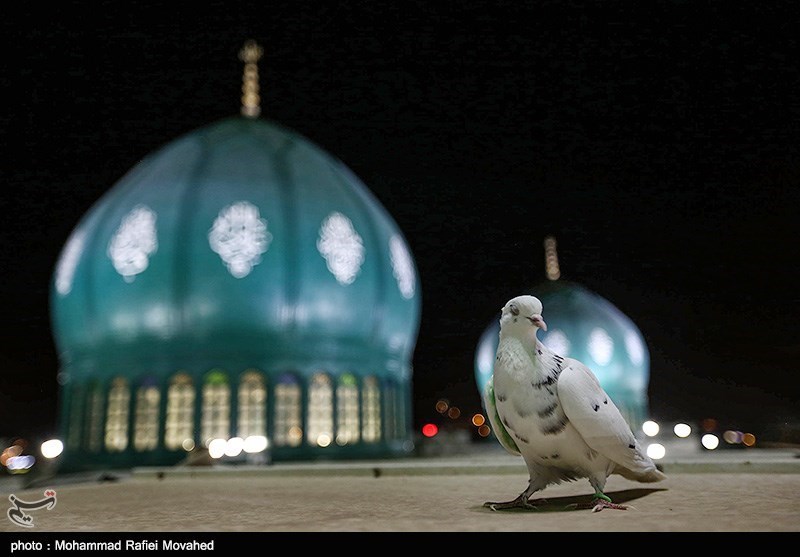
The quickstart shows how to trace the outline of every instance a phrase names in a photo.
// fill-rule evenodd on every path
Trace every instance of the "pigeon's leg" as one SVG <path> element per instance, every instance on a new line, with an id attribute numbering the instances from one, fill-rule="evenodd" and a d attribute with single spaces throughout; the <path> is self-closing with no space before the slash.
<path id="1" fill-rule="evenodd" d="M 598 490 L 594 495 L 593 501 L 589 504 L 592 506 L 592 512 L 598 512 L 605 508 L 615 509 L 622 510 L 626 510 L 629 508 L 624 505 L 613 503 L 609 497 L 603 493 Z"/>
<path id="2" fill-rule="evenodd" d="M 605 476 L 597 477 L 589 478 L 589 482 L 595 491 L 592 501 L 588 504 L 576 504 L 573 508 L 582 509 L 590 509 L 594 512 L 599 512 L 605 508 L 621 510 L 626 510 L 629 508 L 624 505 L 613 503 L 609 497 L 602 492 L 605 486 Z"/>
<path id="3" fill-rule="evenodd" d="M 567 505 L 567 508 L 574 510 L 585 509 L 590 509 L 594 512 L 598 512 L 605 508 L 622 510 L 626 510 L 630 507 L 624 505 L 613 503 L 610 498 L 603 493 L 598 491 L 594 495 L 593 499 L 588 503 L 575 503 Z"/>
<path id="4" fill-rule="evenodd" d="M 528 486 L 518 497 L 513 500 L 504 502 L 485 502 L 483 506 L 495 510 L 515 508 L 523 508 L 531 510 L 537 510 L 536 506 L 530 502 L 530 497 L 541 488 L 533 487 L 530 481 Z"/>
<path id="5" fill-rule="evenodd" d="M 495 511 L 497 510 L 515 508 L 524 508 L 532 510 L 535 510 L 537 507 L 529 502 L 525 492 L 523 492 L 514 500 L 503 502 L 485 502 L 483 506 Z"/>

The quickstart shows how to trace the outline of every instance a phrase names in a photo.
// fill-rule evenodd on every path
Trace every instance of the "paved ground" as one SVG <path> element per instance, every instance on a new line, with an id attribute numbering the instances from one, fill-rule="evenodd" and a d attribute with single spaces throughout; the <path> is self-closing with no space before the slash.
<path id="1" fill-rule="evenodd" d="M 42 484 L 10 491 L 6 482 L 3 500 L 12 495 L 20 501 L 32 502 L 43 499 L 45 488 L 56 490 L 55 507 L 27 510 L 33 526 L 25 529 L 4 516 L 0 523 L 1 540 L 18 539 L 20 534 L 114 532 L 220 532 L 700 532 L 800 532 L 800 459 L 797 451 L 762 450 L 693 457 L 660 463 L 669 479 L 657 484 L 639 484 L 614 476 L 608 481 L 607 492 L 614 500 L 632 506 L 627 511 L 566 510 L 568 504 L 588 501 L 591 491 L 586 480 L 550 487 L 541 495 L 548 498 L 538 511 L 492 511 L 481 506 L 484 501 L 514 499 L 525 486 L 528 478 L 522 461 L 500 452 L 445 458 L 419 458 L 400 461 L 282 464 L 261 467 L 225 466 L 140 469 L 111 476 L 55 477 Z"/>

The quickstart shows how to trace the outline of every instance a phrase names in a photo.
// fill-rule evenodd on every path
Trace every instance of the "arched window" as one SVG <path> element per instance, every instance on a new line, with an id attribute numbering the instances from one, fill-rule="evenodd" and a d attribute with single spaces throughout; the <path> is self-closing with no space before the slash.
<path id="1" fill-rule="evenodd" d="M 180 449 L 191 450 L 194 446 L 194 407 L 195 393 L 192 381 L 188 374 L 182 372 L 175 375 L 171 381 L 167 393 L 167 411 L 165 427 L 165 445 L 167 449 L 174 450 Z"/>
<path id="2" fill-rule="evenodd" d="M 317 372 L 311 379 L 309 387 L 307 411 L 307 443 L 314 446 L 325 447 L 330 445 L 333 440 L 333 391 L 332 382 L 329 376 L 322 372 Z"/>
<path id="3" fill-rule="evenodd" d="M 378 381 L 374 376 L 369 376 L 364 379 L 362 390 L 362 436 L 364 441 L 368 443 L 374 443 L 380 441 L 381 437 L 381 408 L 380 393 Z"/>
<path id="4" fill-rule="evenodd" d="M 152 450 L 156 448 L 158 444 L 160 395 L 160 390 L 153 379 L 148 378 L 137 390 L 134 423 L 134 450 L 139 451 Z"/>
<path id="5" fill-rule="evenodd" d="M 247 371 L 242 375 L 239 383 L 238 396 L 238 435 L 243 439 L 256 436 L 261 437 L 266 437 L 266 413 L 267 395 L 264 378 L 261 373 L 254 371 Z"/>
<path id="6" fill-rule="evenodd" d="M 354 375 L 350 373 L 345 373 L 340 376 L 336 389 L 336 407 L 337 424 L 336 443 L 340 446 L 357 443 L 360 439 L 359 398 L 357 381 Z"/>
<path id="7" fill-rule="evenodd" d="M 203 387 L 201 437 L 204 446 L 208 446 L 210 441 L 218 438 L 227 440 L 230 435 L 230 415 L 231 411 L 230 400 L 230 389 L 227 375 L 219 370 L 213 370 L 206 375 Z"/>
<path id="8" fill-rule="evenodd" d="M 274 441 L 276 446 L 290 446 L 295 447 L 301 445 L 303 434 L 301 420 L 301 387 L 298 380 L 294 375 L 286 373 L 280 376 L 275 387 L 275 414 Z"/>
<path id="9" fill-rule="evenodd" d="M 127 380 L 123 378 L 119 377 L 114 379 L 109 390 L 108 395 L 105 429 L 105 446 L 108 451 L 113 452 L 120 452 L 125 450 L 128 445 L 128 424 L 130 408 L 130 388 Z"/>
<path id="10" fill-rule="evenodd" d="M 94 382 L 89 386 L 88 399 L 86 409 L 86 433 L 85 437 L 87 449 L 92 452 L 99 452 L 101 448 L 103 427 L 103 407 L 104 401 L 101 386 L 98 382 Z"/>

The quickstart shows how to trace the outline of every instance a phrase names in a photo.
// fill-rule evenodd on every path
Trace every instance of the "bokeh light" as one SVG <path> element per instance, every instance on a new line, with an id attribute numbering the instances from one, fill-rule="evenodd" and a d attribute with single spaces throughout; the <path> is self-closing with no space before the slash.
<path id="1" fill-rule="evenodd" d="M 647 436 L 652 437 L 658 434 L 660 429 L 658 424 L 655 421 L 649 420 L 642 424 L 642 430 Z"/>
<path id="2" fill-rule="evenodd" d="M 244 446 L 244 440 L 240 437 L 233 437 L 226 442 L 225 451 L 225 455 L 230 457 L 234 457 L 239 455 L 242 451 Z"/>
<path id="3" fill-rule="evenodd" d="M 211 458 L 217 459 L 222 457 L 225 453 L 226 445 L 227 445 L 226 440 L 220 438 L 216 438 L 211 440 L 208 444 L 208 451 Z"/>
<path id="4" fill-rule="evenodd" d="M 662 459 L 666 455 L 666 451 L 665 447 L 661 444 L 657 443 L 652 443 L 647 446 L 646 453 L 649 457 L 655 460 Z"/>
<path id="5" fill-rule="evenodd" d="M 679 423 L 674 426 L 673 431 L 675 435 L 682 438 L 686 438 L 691 434 L 692 430 L 688 424 L 684 423 Z"/>
<path id="6" fill-rule="evenodd" d="M 264 451 L 267 448 L 268 444 L 267 438 L 264 436 L 248 436 L 244 441 L 243 450 L 248 453 L 256 453 Z"/>
<path id="7" fill-rule="evenodd" d="M 442 414 L 446 413 L 449 407 L 449 403 L 446 399 L 441 399 L 436 403 L 435 407 L 437 411 L 441 414 Z"/>
<path id="8" fill-rule="evenodd" d="M 327 434 L 320 434 L 317 438 L 316 442 L 319 447 L 326 447 L 330 445 L 332 441 L 332 440 L 331 436 Z"/>
<path id="9" fill-rule="evenodd" d="M 702 421 L 702 427 L 704 431 L 708 432 L 712 432 L 717 429 L 718 424 L 717 420 L 712 418 L 707 418 Z"/>
<path id="10" fill-rule="evenodd" d="M 478 427 L 482 426 L 485 422 L 485 418 L 482 414 L 478 413 L 479 414 L 474 414 L 472 418 L 472 424 Z"/>
<path id="11" fill-rule="evenodd" d="M 430 438 L 435 436 L 438 432 L 438 426 L 431 423 L 426 423 L 422 428 L 422 434 L 426 437 Z"/>
<path id="12" fill-rule="evenodd" d="M 738 444 L 742 442 L 742 438 L 743 434 L 739 431 L 730 430 L 726 430 L 722 436 L 725 442 L 729 444 Z"/>
<path id="13" fill-rule="evenodd" d="M 55 458 L 60 455 L 63 451 L 63 444 L 61 440 L 56 439 L 52 439 L 46 441 L 42 443 L 40 450 L 42 455 L 46 458 L 50 459 Z"/>
<path id="14" fill-rule="evenodd" d="M 27 471 L 35 464 L 35 458 L 30 455 L 21 455 L 8 458 L 6 462 L 6 466 L 9 472 L 14 473 L 22 473 Z"/>
<path id="15" fill-rule="evenodd" d="M 703 447 L 709 450 L 713 450 L 717 448 L 719 444 L 719 439 L 715 434 L 705 433 L 701 439 L 701 443 Z"/>

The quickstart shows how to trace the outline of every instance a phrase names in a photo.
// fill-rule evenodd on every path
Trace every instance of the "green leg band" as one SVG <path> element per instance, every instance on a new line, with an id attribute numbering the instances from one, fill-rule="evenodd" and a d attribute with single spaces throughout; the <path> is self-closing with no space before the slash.
<path id="1" fill-rule="evenodd" d="M 610 498 L 601 492 L 600 493 L 599 491 L 595 493 L 595 498 L 598 499 L 602 499 L 610 503 L 612 502 Z"/>

